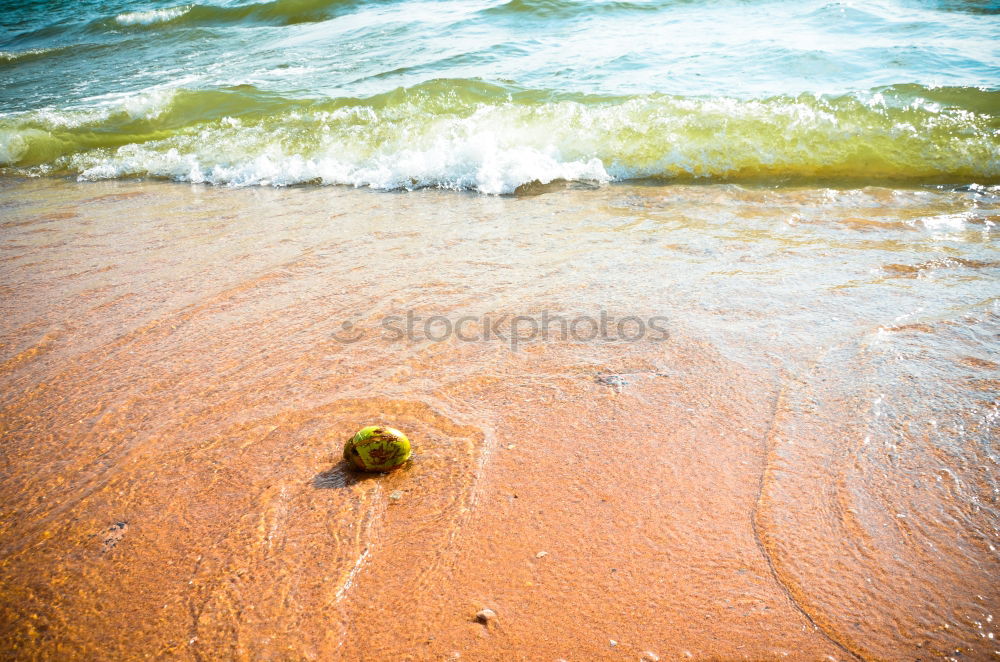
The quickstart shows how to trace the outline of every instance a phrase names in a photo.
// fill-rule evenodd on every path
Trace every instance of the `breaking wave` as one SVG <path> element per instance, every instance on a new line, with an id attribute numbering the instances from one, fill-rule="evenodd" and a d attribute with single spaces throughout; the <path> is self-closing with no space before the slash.
<path id="1" fill-rule="evenodd" d="M 563 179 L 601 182 L 638 178 L 794 183 L 831 179 L 894 184 L 1000 182 L 1000 93 L 973 88 L 929 88 L 906 84 L 840 97 L 805 95 L 744 100 L 724 97 L 684 97 L 653 94 L 615 97 L 571 94 L 499 86 L 473 80 L 436 80 L 367 98 L 304 99 L 283 97 L 251 86 L 153 92 L 86 109 L 34 111 L 0 118 L 0 163 L 9 174 L 75 174 L 82 179 L 153 177 L 228 185 L 343 184 L 387 189 L 437 187 L 506 194 L 525 184 Z"/>

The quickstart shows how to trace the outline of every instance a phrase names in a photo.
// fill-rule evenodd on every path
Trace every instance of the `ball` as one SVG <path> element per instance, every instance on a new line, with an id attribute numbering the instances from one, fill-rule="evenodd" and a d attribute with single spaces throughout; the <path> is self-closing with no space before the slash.
<path id="1" fill-rule="evenodd" d="M 369 426 L 359 430 L 344 446 L 344 459 L 363 471 L 376 472 L 389 472 L 399 467 L 411 458 L 411 445 L 407 437 L 401 431 L 385 426 Z"/>

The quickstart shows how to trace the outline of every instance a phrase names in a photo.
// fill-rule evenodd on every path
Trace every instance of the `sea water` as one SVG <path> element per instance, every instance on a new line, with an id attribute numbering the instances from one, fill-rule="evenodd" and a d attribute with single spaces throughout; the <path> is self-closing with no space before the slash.
<path id="1" fill-rule="evenodd" d="M 1000 2 L 947 0 L 697 2 L 682 0 L 613 1 L 535 0 L 436 2 L 415 1 L 292 0 L 180 3 L 168 2 L 8 2 L 0 16 L 0 165 L 4 174 L 69 174 L 85 180 L 149 177 L 233 185 L 344 184 L 388 189 L 438 187 L 507 194 L 530 182 L 630 180 L 937 185 L 996 184 L 1000 177 Z"/>

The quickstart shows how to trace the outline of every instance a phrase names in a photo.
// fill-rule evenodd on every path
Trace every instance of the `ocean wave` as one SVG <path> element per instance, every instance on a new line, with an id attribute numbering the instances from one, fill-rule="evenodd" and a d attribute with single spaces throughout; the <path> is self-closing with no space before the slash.
<path id="1" fill-rule="evenodd" d="M 20 51 L 0 51 L 0 65 L 17 63 L 44 58 L 66 50 L 70 47 L 53 47 L 51 48 L 37 48 Z"/>
<path id="2" fill-rule="evenodd" d="M 118 24 L 126 26 L 139 25 L 150 25 L 168 22 L 178 18 L 184 15 L 192 8 L 192 5 L 185 5 L 176 7 L 143 11 L 129 12 L 120 14 L 115 17 L 115 20 Z"/>
<path id="3" fill-rule="evenodd" d="M 525 184 L 559 179 L 601 181 L 635 179 L 795 182 L 846 180 L 868 183 L 1000 183 L 1000 92 L 968 88 L 926 88 L 912 84 L 879 89 L 862 95 L 774 97 L 752 100 L 654 95 L 602 97 L 519 89 L 466 80 L 435 80 L 368 98 L 292 99 L 247 86 L 206 90 L 176 90 L 125 98 L 100 108 L 26 113 L 0 119 L 0 163 L 12 172 L 74 174 L 83 179 L 149 176 L 236 186 L 314 183 L 393 188 L 440 187 L 506 194 Z"/>
<path id="4" fill-rule="evenodd" d="M 993 15 L 1000 14 L 1000 3 L 995 0 L 909 0 L 918 7 L 947 11 L 966 13 L 989 15 Z"/>
<path id="5" fill-rule="evenodd" d="M 509 0 L 508 2 L 485 9 L 483 13 L 489 15 L 534 16 L 540 18 L 567 18 L 575 16 L 593 16 L 594 12 L 601 13 L 628 11 L 656 11 L 662 9 L 665 4 L 679 4 L 681 0 L 609 0 L 593 3 L 582 3 L 577 0 Z"/>
<path id="6" fill-rule="evenodd" d="M 238 23 L 260 23 L 282 25 L 320 21 L 333 17 L 341 10 L 356 5 L 355 0 L 270 0 L 263 2 L 225 6 L 206 4 L 190 4 L 153 10 L 122 13 L 111 19 L 99 19 L 92 26 L 100 30 L 108 28 L 156 29 L 168 26 L 191 26 Z"/>

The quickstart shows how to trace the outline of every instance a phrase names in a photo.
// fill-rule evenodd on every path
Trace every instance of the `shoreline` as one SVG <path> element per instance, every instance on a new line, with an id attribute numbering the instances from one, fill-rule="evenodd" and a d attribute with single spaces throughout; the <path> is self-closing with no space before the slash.
<path id="1" fill-rule="evenodd" d="M 339 187 L 229 188 L 158 182 L 0 181 L 4 197 L 0 387 L 0 643 L 17 659 L 449 659 L 637 659 L 648 650 L 663 659 L 912 659 L 921 655 L 992 656 L 987 630 L 1000 601 L 988 578 L 1000 575 L 1000 559 L 987 543 L 998 522 L 992 510 L 997 364 L 992 361 L 1000 200 L 992 193 L 906 189 L 753 188 L 717 184 L 558 186 L 533 195 L 494 197 L 425 189 L 401 195 Z M 526 342 L 521 346 L 456 338 L 394 342 L 375 335 L 386 316 L 408 312 L 449 321 L 492 314 L 667 318 L 670 338 L 601 342 Z M 400 428 L 415 442 L 411 467 L 383 477 L 358 477 L 338 463 L 343 440 L 376 421 Z M 370 334 L 355 343 L 337 340 L 345 322 Z M 495 610 L 496 622 L 475 621 L 482 608 Z"/>
<path id="2" fill-rule="evenodd" d="M 512 191 L 499 193 L 483 192 L 474 189 L 432 185 L 413 187 L 382 188 L 344 183 L 309 181 L 278 185 L 269 183 L 237 185 L 227 183 L 197 182 L 158 176 L 131 176 L 93 180 L 81 178 L 78 173 L 39 175 L 7 172 L 0 175 L 0 184 L 14 187 L 27 185 L 32 182 L 61 182 L 67 185 L 94 186 L 123 184 L 186 187 L 196 190 L 213 189 L 236 191 L 269 190 L 276 191 L 317 190 L 364 191 L 379 195 L 409 195 L 427 193 L 506 199 L 520 199 L 573 190 L 583 191 L 621 187 L 641 189 L 667 189 L 732 188 L 753 191 L 783 191 L 827 189 L 840 192 L 870 189 L 884 189 L 902 191 L 925 191 L 931 193 L 978 193 L 992 197 L 1000 183 L 1000 178 L 987 177 L 972 181 L 963 178 L 926 180 L 851 178 L 803 178 L 762 176 L 758 178 L 691 177 L 681 176 L 663 177 L 653 176 L 606 180 L 578 180 L 557 178 L 545 183 L 535 180 L 521 184 Z"/>

